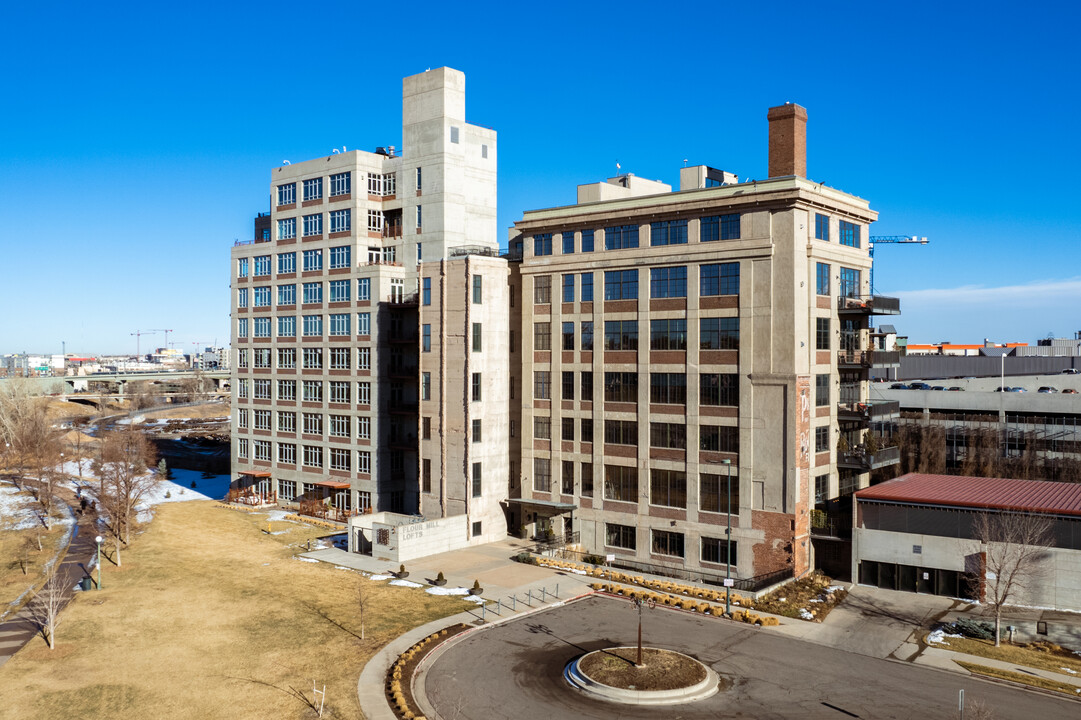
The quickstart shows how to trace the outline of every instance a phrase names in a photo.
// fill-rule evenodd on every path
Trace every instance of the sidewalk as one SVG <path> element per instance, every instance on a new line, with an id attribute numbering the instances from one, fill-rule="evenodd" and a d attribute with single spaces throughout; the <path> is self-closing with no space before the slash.
<path id="1" fill-rule="evenodd" d="M 1078 696 L 1081 697 L 1081 675 L 1074 675 L 1064 672 L 1060 673 L 1016 664 L 975 655 L 966 654 L 932 646 L 928 648 L 914 660 L 914 664 L 937 668 L 954 672 L 971 673 L 958 665 L 958 661 L 981 665 L 1002 670 L 1038 677 L 1075 686 L 1078 690 Z"/>

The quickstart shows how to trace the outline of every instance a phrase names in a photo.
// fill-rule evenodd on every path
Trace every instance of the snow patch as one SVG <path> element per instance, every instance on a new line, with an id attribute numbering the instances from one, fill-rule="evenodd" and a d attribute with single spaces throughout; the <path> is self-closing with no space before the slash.
<path id="1" fill-rule="evenodd" d="M 11 485 L 0 486 L 0 528 L 12 530 L 24 530 L 42 526 L 35 508 L 36 502 L 28 492 L 23 492 Z"/>
<path id="2" fill-rule="evenodd" d="M 927 644 L 948 644 L 945 638 L 960 638 L 964 635 L 947 633 L 942 629 L 932 631 L 927 638 Z"/>
<path id="3" fill-rule="evenodd" d="M 814 619 L 814 615 L 804 608 L 800 608 L 799 612 L 801 619 L 809 621 Z"/>
<path id="4" fill-rule="evenodd" d="M 1079 672 L 1070 668 L 1062 667 L 1060 669 L 1068 673 L 1073 675 L 1077 675 L 1078 673 Z"/>
<path id="5" fill-rule="evenodd" d="M 423 586 L 421 584 L 406 580 L 400 579 L 395 579 L 388 584 L 402 587 L 419 588 Z"/>
<path id="6" fill-rule="evenodd" d="M 435 595 L 468 595 L 468 589 L 460 587 L 455 588 L 439 587 L 431 587 L 426 590 L 427 593 Z"/>
<path id="7" fill-rule="evenodd" d="M 316 559 L 307 557 L 297 556 L 296 559 L 303 562 L 315 563 L 319 563 L 320 561 Z"/>
<path id="8" fill-rule="evenodd" d="M 390 579 L 394 576 L 390 575 L 371 575 L 367 578 L 373 581 L 381 581 Z"/>

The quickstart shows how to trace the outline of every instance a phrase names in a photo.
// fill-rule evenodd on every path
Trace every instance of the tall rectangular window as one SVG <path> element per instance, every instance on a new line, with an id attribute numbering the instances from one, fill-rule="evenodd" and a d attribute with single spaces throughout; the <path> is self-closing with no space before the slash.
<path id="1" fill-rule="evenodd" d="M 303 300 L 304 304 L 318 304 L 322 303 L 322 284 L 317 282 L 313 283 L 303 283 Z"/>
<path id="2" fill-rule="evenodd" d="M 480 498 L 482 494 L 482 464 L 478 462 L 472 464 L 472 498 Z"/>
<path id="3" fill-rule="evenodd" d="M 564 274 L 562 277 L 562 301 L 566 303 L 574 302 L 575 296 L 575 274 Z"/>
<path id="4" fill-rule="evenodd" d="M 830 373 L 816 374 L 815 397 L 816 407 L 828 406 L 830 402 Z"/>
<path id="5" fill-rule="evenodd" d="M 330 176 L 330 195 L 332 197 L 351 194 L 351 172 L 343 172 L 345 173 L 335 174 Z"/>
<path id="6" fill-rule="evenodd" d="M 660 469 L 654 468 L 650 472 L 650 504 L 669 507 L 686 508 L 687 491 L 686 486 L 686 475 L 684 471 Z"/>
<path id="7" fill-rule="evenodd" d="M 244 308 L 248 307 L 248 299 L 249 293 L 248 288 L 239 288 L 237 291 L 237 308 Z"/>
<path id="8" fill-rule="evenodd" d="M 534 399 L 550 399 L 550 371 L 534 371 L 534 390 L 533 395 Z"/>
<path id="9" fill-rule="evenodd" d="M 700 350 L 739 350 L 739 317 L 735 318 L 700 318 Z"/>
<path id="10" fill-rule="evenodd" d="M 605 228 L 605 250 L 613 250 L 635 248 L 639 248 L 639 227 L 636 225 L 625 225 L 623 226 L 614 226 Z"/>
<path id="11" fill-rule="evenodd" d="M 704 373 L 699 375 L 700 381 L 700 404 L 707 406 L 739 406 L 739 383 L 737 374 L 722 374 Z"/>
<path id="12" fill-rule="evenodd" d="M 700 266 L 700 296 L 739 295 L 740 279 L 740 264 L 736 262 L 728 263 L 705 265 Z"/>
<path id="13" fill-rule="evenodd" d="M 542 323 L 534 323 L 534 350 L 541 351 L 546 351 L 551 349 L 551 330 L 550 323 L 546 322 Z"/>
<path id="14" fill-rule="evenodd" d="M 371 296 L 370 293 L 371 282 L 370 278 L 361 278 L 357 280 L 358 297 L 357 301 L 369 301 Z"/>
<path id="15" fill-rule="evenodd" d="M 842 297 L 846 297 L 855 298 L 860 296 L 861 275 L 860 270 L 856 269 L 840 267 L 840 293 Z"/>
<path id="16" fill-rule="evenodd" d="M 562 350 L 569 351 L 573 351 L 575 342 L 575 330 L 573 322 L 562 322 Z"/>
<path id="17" fill-rule="evenodd" d="M 740 239 L 740 214 L 727 214 L 720 216 L 720 240 Z"/>
<path id="18" fill-rule="evenodd" d="M 826 296 L 830 295 L 830 265 L 820 262 L 816 264 L 816 294 Z"/>
<path id="19" fill-rule="evenodd" d="M 591 321 L 583 321 L 581 324 L 581 350 L 584 352 L 593 350 L 594 335 L 593 322 Z"/>
<path id="20" fill-rule="evenodd" d="M 483 276 L 479 275 L 474 275 L 472 278 L 472 300 L 473 304 L 482 304 L 483 294 Z"/>
<path id="21" fill-rule="evenodd" d="M 323 195 L 323 177 L 307 179 L 303 181 L 303 198 L 305 202 L 322 199 Z"/>
<path id="22" fill-rule="evenodd" d="M 551 440 L 551 417 L 546 417 L 534 416 L 533 423 L 534 431 L 533 436 L 535 439 L 546 440 Z"/>
<path id="23" fill-rule="evenodd" d="M 281 274 L 296 273 L 296 252 L 289 252 L 287 253 L 281 253 L 277 255 L 277 273 Z"/>
<path id="24" fill-rule="evenodd" d="M 349 209 L 330 211 L 330 233 L 346 232 L 351 230 L 351 210 Z"/>
<path id="25" fill-rule="evenodd" d="M 422 372 L 421 395 L 421 399 L 426 401 L 431 399 L 431 372 L 426 371 Z"/>
<path id="26" fill-rule="evenodd" d="M 322 235 L 323 231 L 323 215 L 321 213 L 303 216 L 303 233 L 305 237 L 309 237 L 313 236 Z"/>
<path id="27" fill-rule="evenodd" d="M 567 495 L 574 495 L 574 461 L 562 461 L 561 480 L 561 485 L 560 489 L 562 494 Z"/>
<path id="28" fill-rule="evenodd" d="M 827 242 L 830 240 L 829 233 L 829 218 L 827 215 L 816 213 L 815 216 L 815 239 L 822 240 Z"/>
<path id="29" fill-rule="evenodd" d="M 583 273 L 581 276 L 581 302 L 592 302 L 594 298 L 593 287 L 593 273 Z"/>
<path id="30" fill-rule="evenodd" d="M 861 246 L 860 225 L 841 220 L 839 223 L 840 244 L 851 247 L 858 248 Z"/>
<path id="31" fill-rule="evenodd" d="M 371 314 L 366 312 L 364 313 L 358 313 L 357 320 L 358 318 L 357 333 L 358 336 L 371 336 Z"/>
<path id="32" fill-rule="evenodd" d="M 473 402 L 480 402 L 482 399 L 482 377 L 481 373 L 472 373 L 472 389 L 471 396 Z"/>
<path id="33" fill-rule="evenodd" d="M 562 383 L 561 398 L 565 400 L 574 400 L 574 371 L 562 371 Z"/>
<path id="34" fill-rule="evenodd" d="M 561 233 L 562 245 L 562 254 L 566 255 L 573 254 L 575 249 L 574 237 L 574 233 L 570 231 L 565 231 Z"/>
<path id="35" fill-rule="evenodd" d="M 482 352 L 482 323 L 472 323 L 472 352 Z"/>
<path id="36" fill-rule="evenodd" d="M 422 352 L 431 352 L 431 324 L 422 324 Z"/>
<path id="37" fill-rule="evenodd" d="M 471 443 L 478 443 L 482 442 L 482 419 L 473 419 L 472 422 Z"/>
<path id="38" fill-rule="evenodd" d="M 534 468 L 533 489 L 537 492 L 550 492 L 551 488 L 550 484 L 551 480 L 550 475 L 550 460 L 547 458 L 534 458 Z"/>
<path id="39" fill-rule="evenodd" d="M 305 250 L 303 254 L 303 271 L 307 272 L 312 271 L 319 271 L 323 269 L 323 261 L 322 250 Z"/>
<path id="40" fill-rule="evenodd" d="M 650 293 L 651 298 L 686 298 L 687 270 L 686 265 L 678 267 L 657 267 L 651 268 Z"/>
<path id="41" fill-rule="evenodd" d="M 605 271 L 605 300 L 638 299 L 638 270 L 627 270 L 621 271 Z"/>
<path id="42" fill-rule="evenodd" d="M 740 512 L 738 468 L 733 467 L 731 473 L 716 474 L 704 473 L 700 474 L 699 503 L 700 510 L 705 512 L 724 513 L 728 511 L 729 505 L 729 497 L 731 497 L 731 512 L 736 513 Z M 731 483 L 729 494 L 729 478 Z"/>
<path id="43" fill-rule="evenodd" d="M 829 318 L 820 317 L 816 319 L 816 350 L 830 350 L 830 322 Z"/>
<path id="44" fill-rule="evenodd" d="M 604 498 L 610 500 L 634 503 L 638 503 L 638 480 L 636 467 L 605 465 L 604 492 Z"/>
<path id="45" fill-rule="evenodd" d="M 680 244 L 687 244 L 687 219 L 681 219 L 679 220 L 661 221 L 651 223 L 651 246 L 658 246 Z"/>
<path id="46" fill-rule="evenodd" d="M 416 190 L 422 190 L 422 167 L 417 167 L 415 172 L 416 186 Z"/>
<path id="47" fill-rule="evenodd" d="M 552 233 L 542 233 L 534 236 L 534 256 L 545 256 L 552 255 Z"/>
<path id="48" fill-rule="evenodd" d="M 423 226 L 423 221 L 422 206 L 418 205 L 416 207 L 416 213 L 415 217 L 416 221 L 416 227 L 419 232 Z"/>
<path id="49" fill-rule="evenodd" d="M 593 402 L 593 371 L 582 371 L 580 375 L 580 387 L 581 397 L 583 401 Z M 592 440 L 592 436 L 590 434 L 590 441 Z M 585 441 L 585 437 L 583 437 L 583 441 Z"/>
<path id="50" fill-rule="evenodd" d="M 239 258 L 237 266 L 237 277 L 243 278 L 248 276 L 249 268 L 249 262 L 248 258 Z"/>
<path id="51" fill-rule="evenodd" d="M 422 304 L 425 306 L 431 306 L 431 277 L 426 277 L 422 279 Z"/>
<path id="52" fill-rule="evenodd" d="M 249 322 L 248 318 L 239 318 L 237 321 L 237 336 L 241 338 L 248 337 L 249 333 Z"/>
<path id="53" fill-rule="evenodd" d="M 546 275 L 534 276 L 534 304 L 549 304 L 551 301 L 551 276 Z"/>
<path id="54" fill-rule="evenodd" d="M 264 255 L 262 256 L 257 256 L 253 258 L 253 276 L 263 276 L 270 275 L 271 271 L 271 255 Z"/>
<path id="55" fill-rule="evenodd" d="M 700 218 L 700 242 L 710 242 L 720 240 L 720 220 L 719 216 L 709 216 Z"/>
<path id="56" fill-rule="evenodd" d="M 686 318 L 670 318 L 668 319 L 656 319 L 650 321 L 650 350 L 686 350 Z"/>
<path id="57" fill-rule="evenodd" d="M 830 444 L 829 440 L 830 430 L 829 426 L 815 427 L 815 452 L 818 453 L 829 452 L 830 448 Z"/>
<path id="58" fill-rule="evenodd" d="M 594 231 L 591 229 L 581 231 L 581 252 L 594 252 Z"/>

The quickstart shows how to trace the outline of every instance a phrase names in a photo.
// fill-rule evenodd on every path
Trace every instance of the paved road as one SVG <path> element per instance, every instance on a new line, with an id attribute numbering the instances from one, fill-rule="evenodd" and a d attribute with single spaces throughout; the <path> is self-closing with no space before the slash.
<path id="1" fill-rule="evenodd" d="M 78 523 L 74 527 L 67 554 L 57 570 L 66 588 L 71 589 L 87 575 L 87 568 L 97 549 L 94 539 L 96 535 L 95 518 L 88 510 L 83 516 L 77 516 Z M 40 626 L 34 619 L 30 611 L 31 601 L 21 612 L 0 624 L 0 666 L 4 665 L 14 654 L 39 634 Z"/>
<path id="2" fill-rule="evenodd" d="M 964 687 L 968 701 L 980 700 L 993 706 L 998 718 L 1039 718 L 1043 720 L 1081 717 L 1080 703 L 958 675 L 842 651 L 769 631 L 658 608 L 647 612 L 643 631 L 646 643 L 685 651 L 705 662 L 731 683 L 730 689 L 702 702 L 658 709 L 617 706 L 591 699 L 569 688 L 560 675 L 567 662 L 581 653 L 617 644 L 632 644 L 636 631 L 636 613 L 627 601 L 596 596 L 472 634 L 443 652 L 422 678 L 422 690 L 443 718 L 461 720 L 584 718 L 829 718 L 955 718 L 958 690 Z"/>

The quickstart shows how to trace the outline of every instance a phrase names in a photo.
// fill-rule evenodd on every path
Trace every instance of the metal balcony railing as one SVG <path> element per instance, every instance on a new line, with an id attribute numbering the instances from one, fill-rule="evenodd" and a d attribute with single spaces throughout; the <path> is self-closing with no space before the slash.
<path id="1" fill-rule="evenodd" d="M 900 302 L 898 298 L 874 295 L 863 296 L 841 295 L 838 299 L 838 311 L 842 313 L 852 313 L 872 315 L 900 315 Z"/>
<path id="2" fill-rule="evenodd" d="M 867 452 L 866 447 L 862 444 L 848 450 L 837 452 L 837 463 L 839 467 L 864 471 L 868 471 L 899 463 L 900 455 L 899 447 L 882 448 L 872 453 Z"/>
<path id="3" fill-rule="evenodd" d="M 900 355 L 899 351 L 867 350 L 851 351 L 843 350 L 838 352 L 838 365 L 864 368 L 879 367 L 887 367 L 900 366 Z"/>
<path id="4" fill-rule="evenodd" d="M 898 416 L 900 412 L 900 401 L 874 401 L 872 402 L 858 402 L 838 403 L 838 416 L 840 420 L 858 420 L 868 422 L 875 419 Z"/>

